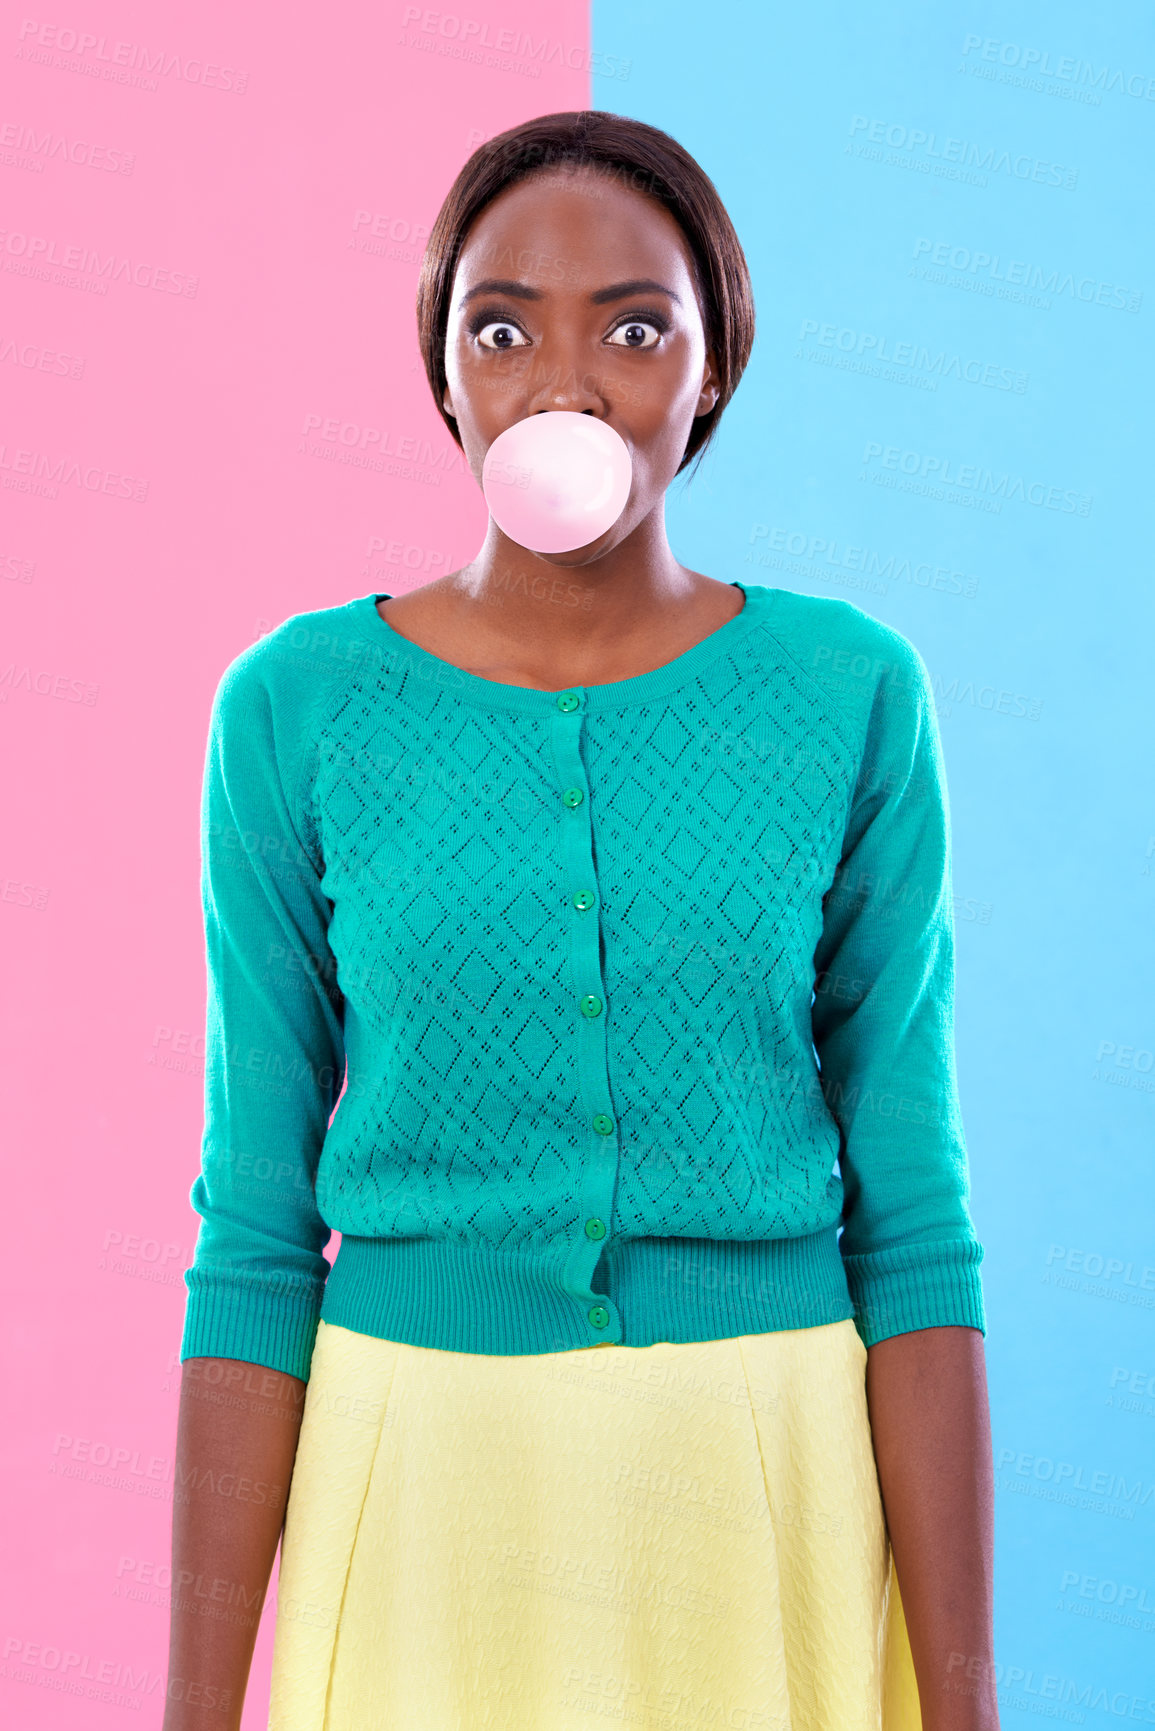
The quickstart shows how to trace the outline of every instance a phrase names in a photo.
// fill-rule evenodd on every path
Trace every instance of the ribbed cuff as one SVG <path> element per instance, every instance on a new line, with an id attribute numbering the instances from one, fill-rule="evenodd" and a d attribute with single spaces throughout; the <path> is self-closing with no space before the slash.
<path id="1" fill-rule="evenodd" d="M 854 1308 L 856 1329 L 867 1347 L 897 1335 L 940 1326 L 969 1326 L 986 1335 L 987 1327 L 980 1270 L 985 1248 L 974 1240 L 951 1240 L 893 1248 L 869 1254 L 843 1256 L 847 1282 Z"/>
<path id="2" fill-rule="evenodd" d="M 183 1275 L 188 1292 L 180 1361 L 193 1357 L 218 1357 L 258 1364 L 308 1381 L 325 1283 L 287 1282 L 284 1277 L 247 1274 L 221 1274 L 208 1269 L 189 1268 Z"/>

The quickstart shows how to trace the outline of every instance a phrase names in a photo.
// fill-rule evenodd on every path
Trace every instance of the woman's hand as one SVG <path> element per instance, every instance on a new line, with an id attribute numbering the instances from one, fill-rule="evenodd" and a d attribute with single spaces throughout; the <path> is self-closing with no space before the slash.
<path id="1" fill-rule="evenodd" d="M 868 1348 L 866 1387 L 876 1463 L 919 1692 L 924 1731 L 1000 1731 L 993 1650 L 993 1466 L 983 1336 L 977 1329 L 948 1325 L 891 1337 Z"/>
<path id="2" fill-rule="evenodd" d="M 192 1357 L 183 1363 L 175 1470 L 169 1663 L 162 1731 L 237 1731 L 263 1604 L 282 1529 L 304 1407 L 306 1384 L 295 1377 L 244 1361 Z"/>

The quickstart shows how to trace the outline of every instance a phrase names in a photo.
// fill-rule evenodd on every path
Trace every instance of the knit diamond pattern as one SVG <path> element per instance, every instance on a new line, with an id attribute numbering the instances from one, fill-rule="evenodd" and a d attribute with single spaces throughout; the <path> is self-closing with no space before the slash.
<path id="1" fill-rule="evenodd" d="M 805 676 L 768 652 L 757 629 L 670 696 L 585 715 L 581 743 L 590 801 L 596 884 L 570 882 L 558 837 L 568 814 L 546 717 L 491 713 L 413 674 L 368 663 L 331 706 L 318 743 L 311 813 L 326 895 L 336 905 L 329 936 L 345 1001 L 350 1082 L 326 1141 L 317 1204 L 346 1231 L 367 1236 L 427 1230 L 500 1249 L 577 1232 L 579 1177 L 590 1137 L 573 1055 L 580 1019 L 570 948 L 574 889 L 597 889 L 600 942 L 609 1077 L 620 1147 L 613 1230 L 620 1235 L 771 1238 L 814 1229 L 816 1207 L 827 1201 L 838 1141 L 807 1064 L 814 953 L 852 791 L 854 751 Z M 815 1163 L 816 1139 L 830 1156 Z"/>

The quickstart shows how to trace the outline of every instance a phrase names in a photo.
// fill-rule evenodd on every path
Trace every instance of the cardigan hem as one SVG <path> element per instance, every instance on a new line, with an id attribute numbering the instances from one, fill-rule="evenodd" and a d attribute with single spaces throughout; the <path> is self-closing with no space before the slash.
<path id="1" fill-rule="evenodd" d="M 390 1340 L 442 1350 L 508 1356 L 554 1353 L 607 1342 L 641 1348 L 659 1342 L 693 1342 L 836 1323 L 854 1315 L 834 1225 L 808 1237 L 755 1241 L 648 1237 L 618 1240 L 602 1254 L 588 1289 L 566 1285 L 564 1270 L 569 1248 L 544 1246 L 509 1253 L 437 1239 L 343 1237 L 325 1289 L 320 1318 L 327 1323 Z"/>

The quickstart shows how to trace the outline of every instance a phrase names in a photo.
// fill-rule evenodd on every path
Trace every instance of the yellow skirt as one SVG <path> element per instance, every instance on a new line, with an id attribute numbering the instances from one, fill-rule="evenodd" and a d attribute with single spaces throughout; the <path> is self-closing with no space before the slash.
<path id="1" fill-rule="evenodd" d="M 865 1394 L 866 1348 L 851 1322 L 690 1344 L 604 1345 L 543 1355 L 487 1356 L 414 1347 L 319 1323 L 285 1523 L 277 1600 L 269 1731 L 587 1731 L 608 1720 L 673 1731 L 710 1725 L 754 1731 L 922 1731 L 917 1689 L 880 1495 Z"/>

